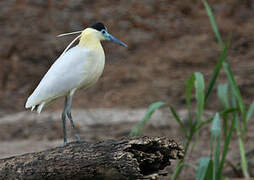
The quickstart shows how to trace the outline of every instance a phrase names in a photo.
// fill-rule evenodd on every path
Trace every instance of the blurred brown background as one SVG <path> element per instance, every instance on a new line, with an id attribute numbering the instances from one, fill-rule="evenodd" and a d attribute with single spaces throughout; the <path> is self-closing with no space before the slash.
<path id="1" fill-rule="evenodd" d="M 205 9 L 199 0 L 183 0 L 179 1 L 167 0 L 102 0 L 98 1 L 90 0 L 64 0 L 60 1 L 46 0 L 1 0 L 0 5 L 0 124 L 0 158 L 54 147 L 62 143 L 62 129 L 60 119 L 60 111 L 63 105 L 63 98 L 46 108 L 39 117 L 33 113 L 25 112 L 24 104 L 27 98 L 56 59 L 75 36 L 57 38 L 57 34 L 81 30 L 99 21 L 104 23 L 107 27 L 109 32 L 129 45 L 127 49 L 113 43 L 103 41 L 106 57 L 106 64 L 104 74 L 97 84 L 85 91 L 79 90 L 74 97 L 73 109 L 80 109 L 83 111 L 74 112 L 74 120 L 78 126 L 82 139 L 92 141 L 127 136 L 132 128 L 144 115 L 147 106 L 155 101 L 162 100 L 172 104 L 179 112 L 182 118 L 186 114 L 184 100 L 184 82 L 195 71 L 203 72 L 207 81 L 210 77 L 220 55 L 220 48 L 213 33 Z M 222 36 L 225 41 L 231 34 L 232 38 L 228 58 L 237 82 L 242 93 L 245 103 L 249 104 L 254 100 L 254 0 L 210 0 L 209 2 L 215 15 Z M 183 134 L 174 120 L 161 112 L 144 130 L 144 135 L 157 136 L 169 136 L 184 144 Z M 186 160 L 194 165 L 201 156 L 209 155 L 209 126 L 200 132 L 200 139 L 197 144 L 198 149 Z M 208 101 L 208 112 L 204 118 L 211 117 L 220 106 L 216 100 L 216 90 Z M 230 147 L 228 158 L 233 163 L 239 162 L 239 156 L 236 137 Z M 246 151 L 253 149 L 254 135 L 253 130 L 254 124 L 251 120 L 248 125 L 249 129 L 246 140 Z M 194 179 L 195 170 L 187 167 L 180 179 Z M 223 70 L 220 75 L 219 82 L 225 82 L 226 78 Z M 99 108 L 108 108 L 108 110 L 95 110 Z M 83 112 L 88 109 L 95 109 L 94 111 Z M 175 169 L 169 168 L 170 174 Z M 68 138 L 72 137 L 69 131 Z M 136 110 L 131 113 L 129 109 Z M 72 70 L 70 66 L 70 74 Z"/>
<path id="2" fill-rule="evenodd" d="M 18 111 L 24 111 L 24 102 L 54 61 L 58 57 L 74 36 L 59 38 L 55 36 L 61 33 L 81 30 L 99 21 L 103 22 L 107 27 L 109 32 L 128 44 L 128 48 L 124 48 L 112 43 L 107 42 L 103 43 L 106 55 L 106 66 L 103 76 L 96 85 L 85 91 L 79 91 L 74 98 L 74 108 L 121 107 L 135 108 L 140 107 L 146 107 L 151 103 L 157 100 L 163 100 L 179 107 L 183 107 L 184 97 L 184 80 L 195 71 L 199 71 L 209 78 L 220 54 L 220 49 L 213 34 L 206 12 L 201 2 L 184 0 L 180 1 L 159 0 L 129 1 L 119 0 L 100 1 L 86 0 L 42 1 L 22 0 L 16 1 L 6 0 L 0 2 L 0 34 L 0 110 L 2 114 Z M 221 2 L 213 0 L 209 1 L 216 16 L 217 21 L 224 40 L 231 34 L 232 40 L 229 56 L 230 62 L 246 101 L 251 102 L 254 92 L 253 78 L 254 74 L 254 35 L 254 6 L 251 0 L 231 0 Z M 47 108 L 51 110 L 60 109 L 63 102 L 61 100 Z M 211 98 L 210 108 L 214 108 L 214 103 Z"/>

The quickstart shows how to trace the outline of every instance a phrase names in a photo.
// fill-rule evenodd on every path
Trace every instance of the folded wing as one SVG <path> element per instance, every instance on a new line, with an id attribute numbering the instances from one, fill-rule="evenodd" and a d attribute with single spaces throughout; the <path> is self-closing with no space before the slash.
<path id="1" fill-rule="evenodd" d="M 65 95 L 73 89 L 78 88 L 84 80 L 84 79 L 88 74 L 88 69 L 84 67 L 89 67 L 90 60 L 88 60 L 92 58 L 91 52 L 87 49 L 75 46 L 59 57 L 54 63 L 42 79 L 37 87 L 27 100 L 25 107 L 28 108 L 38 105 L 44 102 L 49 102 L 57 97 Z"/>

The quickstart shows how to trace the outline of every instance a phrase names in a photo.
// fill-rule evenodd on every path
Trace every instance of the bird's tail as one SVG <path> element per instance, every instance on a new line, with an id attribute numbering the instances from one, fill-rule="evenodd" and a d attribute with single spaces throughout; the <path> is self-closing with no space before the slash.
<path id="1" fill-rule="evenodd" d="M 31 107 L 31 111 L 37 111 L 37 112 L 39 115 L 45 105 L 47 103 L 45 102 L 40 103 L 42 104 L 35 105 Z"/>

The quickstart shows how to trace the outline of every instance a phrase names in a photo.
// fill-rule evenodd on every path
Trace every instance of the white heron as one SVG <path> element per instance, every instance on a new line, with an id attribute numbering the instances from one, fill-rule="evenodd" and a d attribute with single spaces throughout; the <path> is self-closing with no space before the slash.
<path id="1" fill-rule="evenodd" d="M 101 44 L 101 41 L 106 40 L 112 41 L 117 43 L 123 46 L 127 47 L 127 45 L 108 33 L 106 27 L 101 23 L 97 23 L 90 27 L 89 27 L 82 31 L 73 32 L 60 35 L 61 36 L 72 34 L 82 33 L 72 41 L 67 47 L 60 57 L 57 59 L 44 76 L 37 87 L 28 99 L 25 105 L 26 108 L 31 108 L 32 111 L 36 110 L 39 114 L 44 107 L 51 102 L 57 98 L 61 96 L 65 96 L 64 106 L 62 114 L 63 132 L 63 136 L 64 146 L 67 142 L 66 131 L 66 114 L 70 122 L 74 133 L 77 140 L 80 141 L 80 137 L 74 124 L 71 113 L 71 109 L 73 96 L 76 90 L 80 88 L 87 88 L 97 82 L 103 71 L 105 62 L 105 56 L 104 51 Z M 80 38 L 80 40 L 77 46 L 70 48 L 73 43 Z"/>

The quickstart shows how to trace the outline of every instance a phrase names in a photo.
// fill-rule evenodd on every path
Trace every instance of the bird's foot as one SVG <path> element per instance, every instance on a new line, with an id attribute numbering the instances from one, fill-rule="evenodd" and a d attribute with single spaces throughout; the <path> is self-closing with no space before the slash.
<path id="1" fill-rule="evenodd" d="M 62 145 L 62 147 L 65 147 L 67 145 L 67 141 L 64 141 Z"/>
<path id="2" fill-rule="evenodd" d="M 76 133 L 75 136 L 78 142 L 82 141 L 81 140 L 80 136 L 78 136 L 80 135 Z"/>

